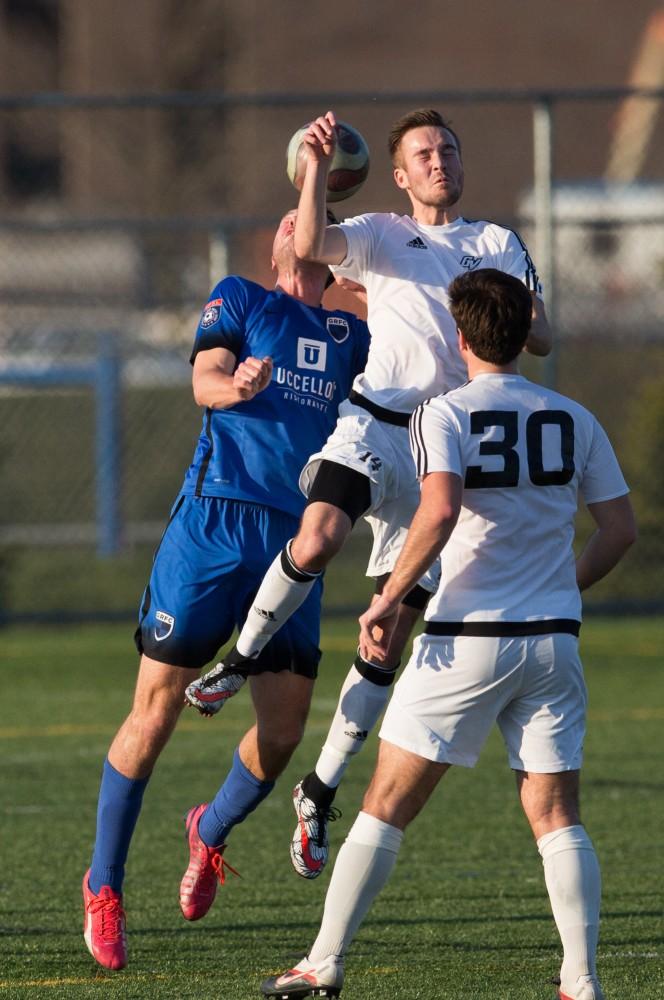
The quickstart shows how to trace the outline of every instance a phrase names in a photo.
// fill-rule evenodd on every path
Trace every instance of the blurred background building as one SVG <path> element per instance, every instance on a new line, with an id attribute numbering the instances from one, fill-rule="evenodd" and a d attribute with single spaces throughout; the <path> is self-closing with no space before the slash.
<path id="1" fill-rule="evenodd" d="M 555 5 L 543 0 L 480 0 L 470 8 L 443 0 L 320 3 L 201 0 L 0 0 L 0 475 L 0 615 L 120 612 L 135 605 L 149 565 L 149 556 L 191 455 L 200 417 L 191 399 L 187 358 L 198 315 L 212 285 L 230 271 L 270 283 L 270 243 L 275 222 L 297 199 L 285 175 L 285 146 L 295 129 L 332 103 L 338 115 L 361 129 L 372 151 L 372 169 L 363 191 L 337 208 L 339 215 L 408 207 L 393 184 L 384 142 L 391 121 L 414 106 L 435 104 L 461 133 L 466 169 L 465 214 L 493 218 L 521 230 L 537 262 L 545 249 L 535 227 L 534 111 L 545 107 L 552 132 L 551 265 L 546 293 L 560 343 L 554 362 L 527 370 L 593 407 L 611 432 L 634 486 L 645 542 L 596 598 L 649 609 L 664 602 L 664 544 L 661 455 L 664 444 L 664 128 L 660 106 L 664 79 L 664 6 L 651 0 L 585 0 Z M 353 307 L 339 292 L 332 301 Z"/>

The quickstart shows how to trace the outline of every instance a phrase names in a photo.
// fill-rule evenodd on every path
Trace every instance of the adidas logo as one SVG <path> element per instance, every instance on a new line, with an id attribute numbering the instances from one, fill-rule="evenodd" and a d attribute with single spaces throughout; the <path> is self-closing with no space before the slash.
<path id="1" fill-rule="evenodd" d="M 359 741 L 363 741 L 367 739 L 368 735 L 368 730 L 353 730 L 349 729 L 349 730 L 344 731 L 344 735 L 354 740 Z"/>
<path id="2" fill-rule="evenodd" d="M 428 249 L 428 247 L 419 236 L 413 239 L 406 244 L 409 248 L 410 247 L 421 249 Z"/>
<path id="3" fill-rule="evenodd" d="M 253 607 L 254 612 L 267 621 L 273 622 L 277 620 L 276 619 L 273 611 L 269 610 L 262 609 L 257 606 Z"/>

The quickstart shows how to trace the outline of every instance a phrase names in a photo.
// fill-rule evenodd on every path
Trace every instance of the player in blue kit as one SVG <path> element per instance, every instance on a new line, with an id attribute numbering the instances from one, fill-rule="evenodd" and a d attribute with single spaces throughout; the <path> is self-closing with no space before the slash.
<path id="1" fill-rule="evenodd" d="M 294 535 L 306 500 L 298 488 L 299 473 L 311 453 L 321 447 L 336 422 L 338 404 L 347 396 L 354 376 L 364 368 L 369 342 L 367 325 L 349 312 L 323 310 L 319 304 L 330 274 L 326 266 L 298 261 L 293 249 L 294 210 L 282 218 L 273 243 L 273 267 L 278 273 L 273 291 L 238 277 L 227 277 L 215 287 L 200 319 L 192 354 L 194 398 L 205 410 L 198 445 L 155 557 L 152 573 L 142 603 L 136 641 L 141 657 L 133 707 L 111 744 L 102 774 L 93 860 L 83 880 L 85 942 L 96 961 L 110 969 L 121 969 L 127 962 L 125 923 L 121 892 L 127 855 L 147 782 L 181 712 L 185 689 L 243 621 L 260 582 L 275 556 Z M 196 920 L 208 911 L 225 868 L 223 854 L 228 834 L 268 795 L 301 738 L 317 671 L 321 583 L 265 652 L 250 685 L 257 721 L 236 748 L 232 768 L 211 804 L 193 807 L 185 818 L 191 858 L 179 892 L 184 918 Z"/>

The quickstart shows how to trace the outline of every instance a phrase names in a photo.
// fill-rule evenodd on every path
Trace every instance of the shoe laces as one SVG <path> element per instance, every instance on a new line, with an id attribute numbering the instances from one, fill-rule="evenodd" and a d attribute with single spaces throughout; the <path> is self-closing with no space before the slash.
<path id="1" fill-rule="evenodd" d="M 236 691 L 244 684 L 247 679 L 247 675 L 238 670 L 231 667 L 224 667 L 218 671 L 212 671 L 201 680 L 200 685 L 201 689 L 213 688 L 222 681 L 231 677 L 238 678 Z"/>
<path id="2" fill-rule="evenodd" d="M 315 841 L 318 846 L 322 846 L 325 830 L 325 826 L 327 822 L 337 821 L 342 815 L 341 810 L 334 806 L 318 806 L 312 799 L 308 799 L 305 807 L 306 813 L 303 809 L 303 817 L 305 821 L 317 820 L 317 828 Z"/>
<path id="3" fill-rule="evenodd" d="M 99 896 L 90 903 L 89 911 L 96 916 L 100 916 L 101 928 L 101 937 L 106 941 L 111 942 L 121 940 L 123 932 L 124 911 L 117 897 Z"/>
<path id="4" fill-rule="evenodd" d="M 215 873 L 220 885 L 224 886 L 226 879 L 226 870 L 230 871 L 234 876 L 241 877 L 240 873 L 224 859 L 222 852 L 215 852 L 210 860 L 211 866 Z"/>

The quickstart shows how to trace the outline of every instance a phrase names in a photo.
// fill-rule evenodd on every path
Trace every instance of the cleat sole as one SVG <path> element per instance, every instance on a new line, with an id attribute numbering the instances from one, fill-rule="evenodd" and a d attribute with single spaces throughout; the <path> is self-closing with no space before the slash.
<path id="1" fill-rule="evenodd" d="M 264 993 L 263 996 L 268 1000 L 311 1000 L 311 998 L 336 998 L 340 996 L 340 989 L 335 987 L 310 987 L 305 989 L 297 988 L 292 991 L 275 991 Z"/>

